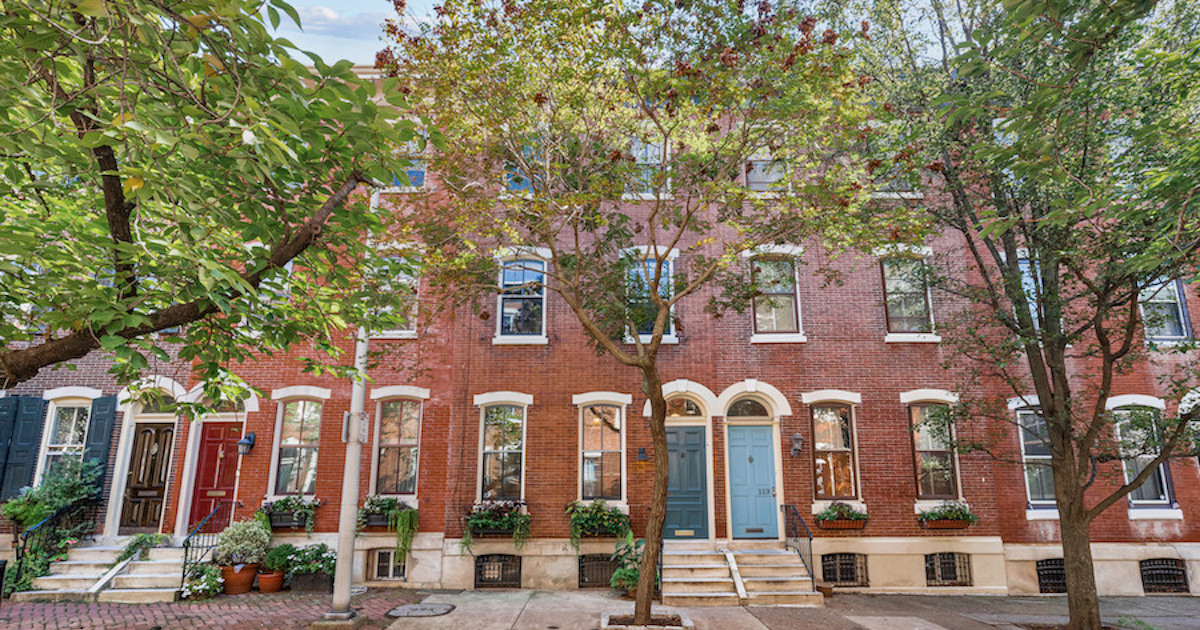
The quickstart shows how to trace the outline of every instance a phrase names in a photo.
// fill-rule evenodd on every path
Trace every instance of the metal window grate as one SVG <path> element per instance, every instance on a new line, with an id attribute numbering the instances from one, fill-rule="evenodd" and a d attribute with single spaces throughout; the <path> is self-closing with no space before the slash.
<path id="1" fill-rule="evenodd" d="M 475 588 L 503 588 L 510 587 L 519 588 L 521 584 L 521 557 L 512 555 L 492 554 L 477 557 L 475 563 Z"/>
<path id="2" fill-rule="evenodd" d="M 1144 592 L 1149 593 L 1189 593 L 1189 588 L 1184 560 L 1176 559 L 1160 558 L 1143 560 L 1139 563 Z"/>
<path id="3" fill-rule="evenodd" d="M 1036 566 L 1039 592 L 1045 594 L 1055 594 L 1066 593 L 1066 583 L 1064 561 L 1060 558 L 1038 560 Z"/>
<path id="4" fill-rule="evenodd" d="M 927 586 L 972 586 L 970 556 L 966 554 L 946 552 L 925 555 L 925 562 Z"/>
<path id="5" fill-rule="evenodd" d="M 821 556 L 823 581 L 828 585 L 832 586 L 853 587 L 868 586 L 869 582 L 867 568 L 866 555 L 854 553 L 834 553 Z"/>
<path id="6" fill-rule="evenodd" d="M 616 563 L 612 561 L 611 556 L 607 554 L 589 554 L 580 556 L 578 560 L 579 568 L 578 586 L 582 588 L 593 587 L 601 587 L 608 588 L 613 573 L 617 567 Z"/>

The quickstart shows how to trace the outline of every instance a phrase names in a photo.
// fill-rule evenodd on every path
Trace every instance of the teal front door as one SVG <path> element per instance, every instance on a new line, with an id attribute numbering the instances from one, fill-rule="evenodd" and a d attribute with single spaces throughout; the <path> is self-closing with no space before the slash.
<path id="1" fill-rule="evenodd" d="M 664 538 L 708 538 L 707 474 L 705 427 L 673 427 L 667 429 L 669 476 Z"/>
<path id="2" fill-rule="evenodd" d="M 730 492 L 732 519 L 732 537 L 737 538 L 762 538 L 773 539 L 778 537 L 778 509 L 775 482 L 773 426 L 730 426 L 728 430 L 729 444 Z"/>

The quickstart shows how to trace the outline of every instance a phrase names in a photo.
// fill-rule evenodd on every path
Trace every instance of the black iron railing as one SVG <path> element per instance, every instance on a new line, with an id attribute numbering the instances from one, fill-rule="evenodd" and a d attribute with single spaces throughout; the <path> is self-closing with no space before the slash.
<path id="1" fill-rule="evenodd" d="M 206 516 L 189 532 L 182 545 L 184 552 L 181 582 L 181 589 L 193 569 L 204 561 L 216 546 L 220 534 L 230 522 L 233 508 L 241 507 L 241 503 L 233 500 L 226 500 L 217 503 L 216 507 Z"/>
<path id="2" fill-rule="evenodd" d="M 797 552 L 809 573 L 815 578 L 812 553 L 812 542 L 813 536 L 811 531 L 795 506 L 791 505 L 782 505 L 781 508 L 784 512 L 786 537 L 785 541 L 786 547 Z"/>
<path id="3" fill-rule="evenodd" d="M 17 535 L 13 541 L 15 570 L 9 577 L 10 589 L 27 588 L 32 579 L 46 574 L 49 570 L 49 564 L 62 558 L 71 543 L 83 537 L 90 537 L 94 526 L 92 509 L 97 500 L 96 496 L 79 499 L 60 508 L 50 515 Z"/>

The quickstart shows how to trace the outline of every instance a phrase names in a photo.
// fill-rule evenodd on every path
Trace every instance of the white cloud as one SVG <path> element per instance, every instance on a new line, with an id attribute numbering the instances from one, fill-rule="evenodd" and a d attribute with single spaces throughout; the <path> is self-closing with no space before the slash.
<path id="1" fill-rule="evenodd" d="M 302 32 L 312 35 L 322 35 L 355 40 L 364 39 L 377 40 L 382 31 L 382 25 L 387 18 L 396 16 L 395 12 L 366 12 L 347 14 L 342 14 L 330 7 L 318 5 L 297 7 L 301 20 Z M 286 21 L 281 26 L 280 31 L 298 32 L 295 25 Z"/>

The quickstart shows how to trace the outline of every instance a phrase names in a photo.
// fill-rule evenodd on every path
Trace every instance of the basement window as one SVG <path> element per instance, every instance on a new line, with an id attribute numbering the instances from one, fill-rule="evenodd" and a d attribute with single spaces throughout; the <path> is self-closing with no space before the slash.
<path id="1" fill-rule="evenodd" d="M 866 555 L 854 553 L 836 553 L 821 555 L 823 581 L 828 585 L 842 587 L 866 587 L 869 583 L 867 568 Z"/>
<path id="2" fill-rule="evenodd" d="M 406 563 L 397 562 L 399 558 L 394 549 L 380 549 L 375 551 L 375 564 L 374 579 L 379 580 L 402 580 L 406 579 Z"/>
<path id="3" fill-rule="evenodd" d="M 1041 594 L 1059 594 L 1066 593 L 1066 583 L 1064 561 L 1060 558 L 1037 560 L 1036 567 L 1039 590 Z"/>
<path id="4" fill-rule="evenodd" d="M 1183 560 L 1177 559 L 1160 558 L 1142 560 L 1139 564 L 1144 592 L 1148 594 L 1154 593 L 1187 594 L 1189 590 L 1185 565 Z"/>
<path id="5" fill-rule="evenodd" d="M 970 556 L 966 554 L 947 552 L 927 554 L 925 560 L 927 586 L 936 587 L 972 586 Z"/>
<path id="6" fill-rule="evenodd" d="M 475 563 L 475 588 L 519 588 L 521 584 L 521 560 L 519 556 L 499 554 L 492 554 L 477 557 Z"/>
<path id="7" fill-rule="evenodd" d="M 579 568 L 578 587 L 583 588 L 596 587 L 609 588 L 612 575 L 617 567 L 610 554 L 586 554 L 579 557 Z"/>

